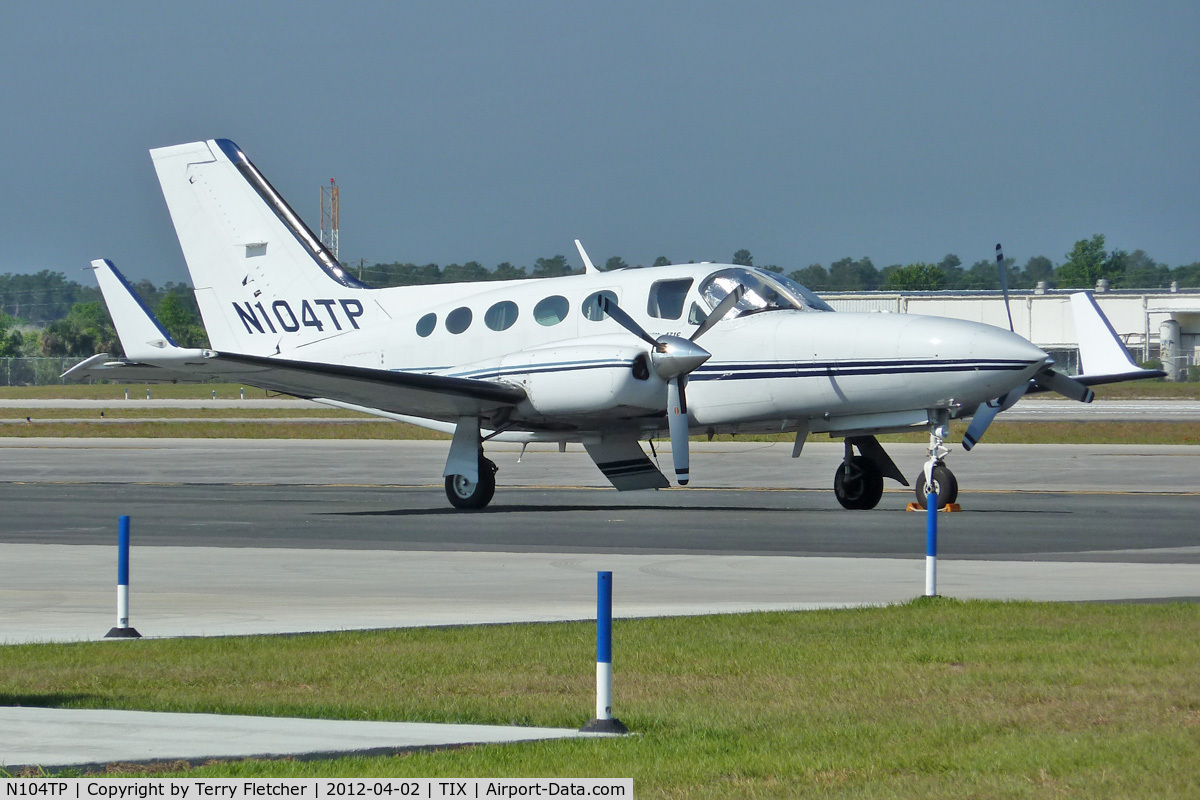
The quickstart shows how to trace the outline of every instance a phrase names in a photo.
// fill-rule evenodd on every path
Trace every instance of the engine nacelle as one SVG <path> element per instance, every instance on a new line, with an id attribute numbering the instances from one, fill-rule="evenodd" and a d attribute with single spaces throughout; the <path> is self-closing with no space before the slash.
<path id="1" fill-rule="evenodd" d="M 497 361 L 460 368 L 456 374 L 484 377 L 497 377 L 523 388 L 529 398 L 517 408 L 517 417 L 598 415 L 616 418 L 642 416 L 665 408 L 666 384 L 649 367 L 647 347 L 629 342 L 629 336 L 595 337 L 591 342 L 528 349 L 503 356 Z"/>

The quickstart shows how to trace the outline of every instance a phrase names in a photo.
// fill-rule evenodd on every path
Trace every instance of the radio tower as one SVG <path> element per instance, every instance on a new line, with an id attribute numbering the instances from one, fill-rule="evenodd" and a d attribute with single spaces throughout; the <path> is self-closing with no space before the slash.
<path id="1" fill-rule="evenodd" d="M 322 186 L 321 191 L 321 214 L 320 235 L 321 241 L 331 253 L 336 261 L 339 257 L 338 249 L 339 227 L 339 190 L 335 180 L 331 177 L 328 187 Z"/>

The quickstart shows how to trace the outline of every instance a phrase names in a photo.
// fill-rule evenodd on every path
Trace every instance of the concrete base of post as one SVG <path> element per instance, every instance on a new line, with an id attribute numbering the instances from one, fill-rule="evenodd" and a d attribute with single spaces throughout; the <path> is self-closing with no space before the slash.
<path id="1" fill-rule="evenodd" d="M 627 734 L 629 730 L 626 725 L 619 720 L 614 718 L 606 719 L 592 719 L 579 729 L 581 732 L 594 733 Z"/>
<path id="2" fill-rule="evenodd" d="M 140 633 L 135 629 L 131 627 L 113 627 L 103 638 L 142 638 Z"/>

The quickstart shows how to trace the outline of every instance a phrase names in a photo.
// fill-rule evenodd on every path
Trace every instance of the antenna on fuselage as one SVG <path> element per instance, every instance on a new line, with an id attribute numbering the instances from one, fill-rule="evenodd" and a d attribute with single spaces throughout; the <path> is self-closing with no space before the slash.
<path id="1" fill-rule="evenodd" d="M 585 269 L 585 274 L 598 274 L 599 270 L 595 266 L 589 257 L 579 239 L 575 239 L 574 241 L 583 262 Z"/>

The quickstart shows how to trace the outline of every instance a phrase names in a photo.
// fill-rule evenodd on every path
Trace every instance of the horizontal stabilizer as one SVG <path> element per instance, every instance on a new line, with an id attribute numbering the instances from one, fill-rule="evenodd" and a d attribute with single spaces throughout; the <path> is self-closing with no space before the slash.
<path id="1" fill-rule="evenodd" d="M 1140 369 L 1133 361 L 1118 335 L 1100 309 L 1090 291 L 1071 294 L 1071 304 L 1080 356 L 1082 374 L 1075 378 L 1084 385 L 1095 385 L 1163 376 L 1163 372 Z"/>

